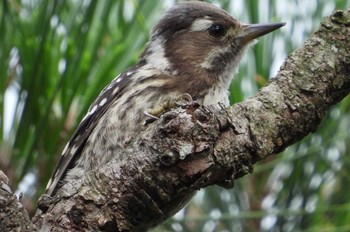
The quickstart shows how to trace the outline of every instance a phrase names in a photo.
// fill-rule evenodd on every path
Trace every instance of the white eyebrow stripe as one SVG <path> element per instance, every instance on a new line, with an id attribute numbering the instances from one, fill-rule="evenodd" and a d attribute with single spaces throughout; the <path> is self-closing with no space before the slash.
<path id="1" fill-rule="evenodd" d="M 208 29 L 213 23 L 213 21 L 207 18 L 199 18 L 201 19 L 196 19 L 192 24 L 190 28 L 190 31 L 203 31 Z"/>

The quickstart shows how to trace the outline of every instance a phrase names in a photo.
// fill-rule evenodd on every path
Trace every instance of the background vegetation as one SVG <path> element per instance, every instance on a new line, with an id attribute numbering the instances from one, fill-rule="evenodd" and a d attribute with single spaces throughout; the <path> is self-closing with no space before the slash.
<path id="1" fill-rule="evenodd" d="M 43 191 L 61 151 L 91 103 L 105 85 L 126 68 L 135 63 L 148 38 L 150 28 L 161 15 L 174 1 L 154 0 L 150 1 L 134 0 L 105 1 L 71 0 L 63 1 L 33 0 L 1 0 L 0 5 L 0 167 L 10 178 L 12 188 L 24 193 L 26 206 L 32 213 L 35 209 L 37 198 Z M 253 174 L 237 181 L 234 189 L 228 190 L 215 186 L 200 191 L 187 207 L 154 231 L 343 231 L 350 231 L 350 101 L 349 96 L 328 114 L 317 132 L 277 156 L 260 163 Z M 223 0 L 214 2 L 242 21 L 252 23 L 272 21 L 286 21 L 288 26 L 263 38 L 246 55 L 231 88 L 231 103 L 243 100 L 257 92 L 278 69 L 286 55 L 300 47 L 309 34 L 318 26 L 323 16 L 330 14 L 335 9 L 345 9 L 350 6 L 350 1 L 342 0 L 333 1 L 319 0 L 302 1 L 294 0 L 234 0 Z"/>

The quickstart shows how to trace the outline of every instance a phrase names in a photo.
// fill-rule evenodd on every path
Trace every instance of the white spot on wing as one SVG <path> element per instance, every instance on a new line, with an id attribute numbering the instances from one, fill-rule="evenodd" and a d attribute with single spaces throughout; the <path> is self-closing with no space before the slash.
<path id="1" fill-rule="evenodd" d="M 83 118 L 82 121 L 86 120 L 86 119 L 89 115 L 90 114 L 86 114 Z"/>
<path id="2" fill-rule="evenodd" d="M 95 113 L 95 112 L 97 109 L 97 105 L 93 105 L 95 106 L 88 112 L 88 115 L 90 115 L 94 113 Z"/>
<path id="3" fill-rule="evenodd" d="M 72 155 L 76 152 L 77 148 L 75 145 L 74 145 L 71 150 L 70 153 Z"/>
<path id="4" fill-rule="evenodd" d="M 114 80 L 118 82 L 120 82 L 121 78 L 118 77 L 120 77 L 122 73 L 120 74 L 116 77 L 114 79 L 106 88 L 105 90 L 108 90 L 112 88 L 114 83 Z M 100 92 L 102 93 L 105 91 Z M 118 80 L 120 81 L 117 81 Z"/>
<path id="5" fill-rule="evenodd" d="M 103 106 L 107 101 L 107 98 L 105 98 L 102 100 L 101 101 L 99 104 L 99 106 Z"/>
<path id="6" fill-rule="evenodd" d="M 66 155 L 67 150 L 69 146 L 69 143 L 67 143 L 62 153 L 62 156 Z"/>
<path id="7" fill-rule="evenodd" d="M 108 90 L 112 88 L 113 86 L 113 84 L 112 83 L 108 85 L 105 90 Z M 104 92 L 103 90 L 101 93 Z"/>
<path id="8" fill-rule="evenodd" d="M 97 109 L 97 105 L 94 105 L 92 109 L 86 114 L 82 120 L 82 121 L 86 120 L 87 117 L 93 114 L 94 114 Z"/>
<path id="9" fill-rule="evenodd" d="M 113 90 L 112 95 L 114 95 L 118 92 L 119 88 L 117 87 Z"/>

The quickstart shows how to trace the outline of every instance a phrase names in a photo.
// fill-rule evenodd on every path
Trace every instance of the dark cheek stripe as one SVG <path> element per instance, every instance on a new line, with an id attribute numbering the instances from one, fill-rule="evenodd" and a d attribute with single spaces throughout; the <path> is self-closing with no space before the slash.
<path id="1" fill-rule="evenodd" d="M 221 56 L 216 57 L 213 61 L 213 66 L 212 64 L 213 70 L 214 72 L 219 73 L 220 73 L 227 68 L 228 63 L 232 63 L 238 55 L 238 54 L 237 50 L 232 50 L 230 51 L 219 55 Z"/>

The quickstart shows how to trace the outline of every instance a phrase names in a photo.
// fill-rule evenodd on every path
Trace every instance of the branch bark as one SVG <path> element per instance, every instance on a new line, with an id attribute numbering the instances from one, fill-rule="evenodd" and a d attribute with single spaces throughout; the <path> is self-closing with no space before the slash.
<path id="1" fill-rule="evenodd" d="M 346 11 L 337 11 L 324 20 L 320 28 L 306 42 L 303 47 L 290 55 L 275 78 L 255 96 L 229 108 L 203 108 L 193 102 L 166 113 L 157 121 L 148 125 L 144 130 L 123 153 L 125 158 L 122 162 L 114 160 L 78 181 L 65 184 L 54 198 L 43 195 L 39 202 L 39 209 L 33 221 L 36 227 L 48 230 L 61 230 L 144 231 L 161 223 L 180 209 L 198 189 L 217 184 L 227 187 L 233 187 L 234 180 L 252 172 L 254 164 L 270 155 L 276 154 L 315 130 L 326 112 L 331 106 L 337 103 L 350 92 L 350 8 Z"/>
<path id="2" fill-rule="evenodd" d="M 8 185 L 8 179 L 0 169 L 0 231 L 34 231 L 35 229 L 31 222 L 29 217 L 23 206 L 17 198 L 11 191 Z"/>

